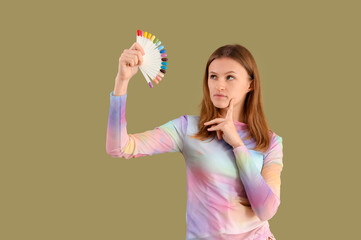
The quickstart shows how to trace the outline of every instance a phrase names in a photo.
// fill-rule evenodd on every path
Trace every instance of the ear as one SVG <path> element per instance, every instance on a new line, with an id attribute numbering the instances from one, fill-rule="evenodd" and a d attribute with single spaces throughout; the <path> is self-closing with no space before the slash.
<path id="1" fill-rule="evenodd" d="M 248 88 L 248 91 L 253 91 L 254 89 L 254 80 L 251 80 Z"/>

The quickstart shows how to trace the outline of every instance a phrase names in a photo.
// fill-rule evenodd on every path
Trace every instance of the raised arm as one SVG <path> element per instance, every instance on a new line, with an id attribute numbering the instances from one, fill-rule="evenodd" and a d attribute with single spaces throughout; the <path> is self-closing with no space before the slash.
<path id="1" fill-rule="evenodd" d="M 240 177 L 245 189 L 248 199 L 255 214 L 263 221 L 271 219 L 275 214 L 280 204 L 280 196 L 281 174 L 283 166 L 283 152 L 282 137 L 279 136 L 273 133 L 270 147 L 264 156 L 263 167 L 261 173 L 258 170 L 246 146 L 242 145 L 233 149 L 235 155 L 238 168 L 240 173 Z"/>
<path id="2" fill-rule="evenodd" d="M 130 49 L 125 49 L 119 59 L 118 72 L 116 77 L 114 90 L 110 94 L 110 105 L 107 130 L 106 145 L 106 151 L 108 155 L 115 157 L 126 158 L 126 159 L 161 153 L 170 152 L 182 151 L 183 147 L 183 139 L 187 124 L 187 116 L 185 115 L 170 121 L 160 126 L 146 132 L 131 134 L 127 134 L 127 124 L 125 116 L 126 108 L 127 88 L 131 78 L 137 73 L 139 67 L 143 61 L 144 50 L 139 43 L 135 42 Z"/>
<path id="3" fill-rule="evenodd" d="M 113 157 L 126 158 L 126 159 L 168 152 L 182 152 L 183 148 L 183 141 L 187 125 L 187 115 L 181 116 L 153 129 L 141 133 L 129 134 L 127 132 L 127 125 L 125 113 L 126 111 L 126 105 L 127 93 L 119 96 L 113 96 L 113 90 L 110 94 L 110 105 L 107 129 L 106 148 L 107 154 Z"/>

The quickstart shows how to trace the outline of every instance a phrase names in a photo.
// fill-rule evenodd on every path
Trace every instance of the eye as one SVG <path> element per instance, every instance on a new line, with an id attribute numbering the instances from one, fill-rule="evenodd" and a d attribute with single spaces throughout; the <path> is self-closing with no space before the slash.
<path id="1" fill-rule="evenodd" d="M 210 79 L 215 79 L 212 77 L 216 77 L 216 75 L 210 75 L 210 77 L 209 75 Z M 231 75 L 228 75 L 227 78 L 228 80 L 230 76 L 232 78 L 235 79 L 232 75 Z"/>

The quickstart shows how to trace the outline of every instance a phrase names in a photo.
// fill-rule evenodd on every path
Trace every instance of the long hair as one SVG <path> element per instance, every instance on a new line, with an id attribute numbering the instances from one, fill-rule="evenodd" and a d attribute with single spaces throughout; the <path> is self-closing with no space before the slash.
<path id="1" fill-rule="evenodd" d="M 263 109 L 261 90 L 260 77 L 255 60 L 250 51 L 243 46 L 238 44 L 234 44 L 230 45 L 225 45 L 217 49 L 212 53 L 207 62 L 203 82 L 203 99 L 199 106 L 201 107 L 199 125 L 198 123 L 199 132 L 191 137 L 196 139 L 203 140 L 213 137 L 212 140 L 216 137 L 216 131 L 208 131 L 204 123 L 215 118 L 223 117 L 220 113 L 220 109 L 214 106 L 211 100 L 208 85 L 208 76 L 209 66 L 214 59 L 225 57 L 230 58 L 240 63 L 244 67 L 247 72 L 249 77 L 252 80 L 251 87 L 253 83 L 253 89 L 247 93 L 243 107 L 243 110 L 241 118 L 247 124 L 248 136 L 241 140 L 245 140 L 250 138 L 254 138 L 257 144 L 253 150 L 265 152 L 270 147 L 271 135 L 271 131 L 268 126 Z"/>

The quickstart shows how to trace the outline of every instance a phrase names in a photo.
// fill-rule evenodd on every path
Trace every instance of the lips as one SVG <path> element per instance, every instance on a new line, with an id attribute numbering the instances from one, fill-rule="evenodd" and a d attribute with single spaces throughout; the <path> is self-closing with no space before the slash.
<path id="1" fill-rule="evenodd" d="M 225 95 L 219 94 L 214 95 L 217 96 L 221 96 L 225 97 Z"/>

